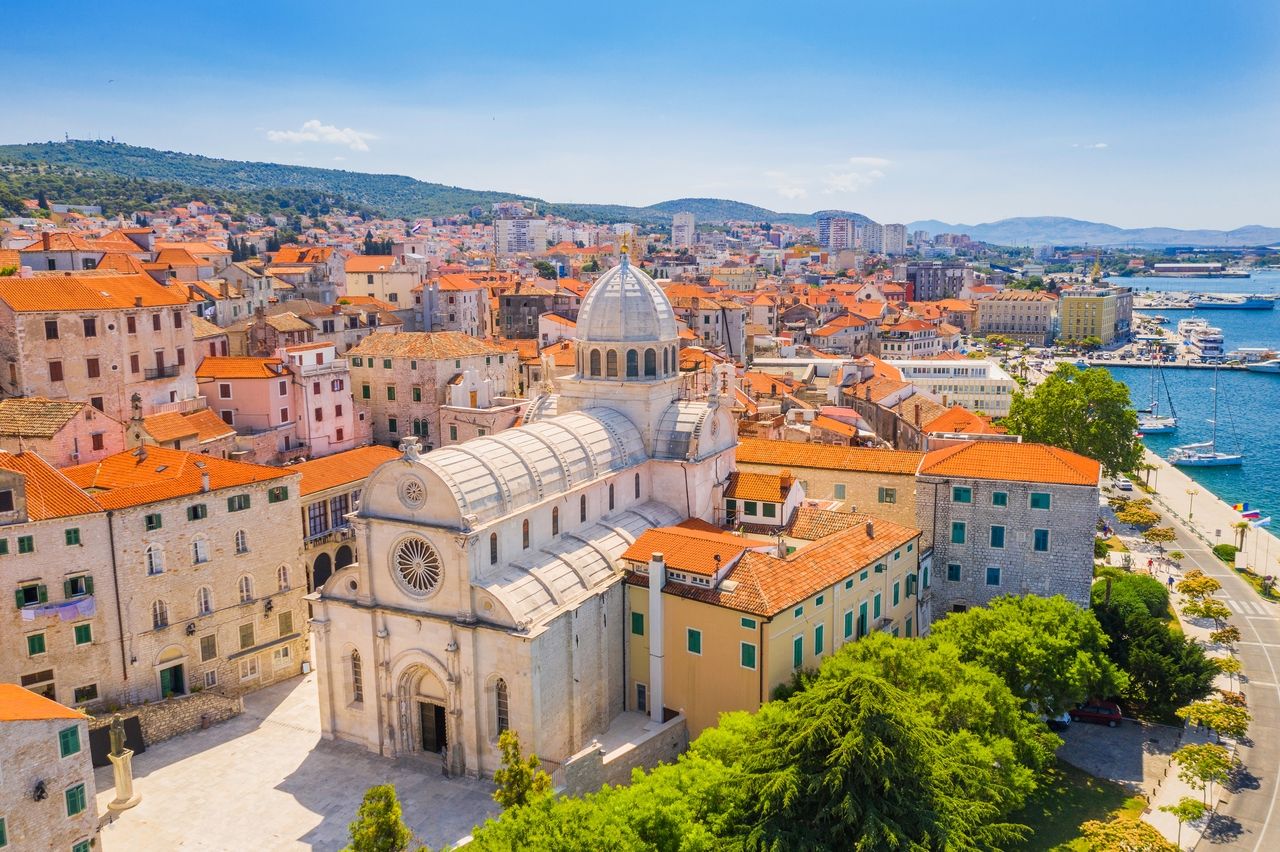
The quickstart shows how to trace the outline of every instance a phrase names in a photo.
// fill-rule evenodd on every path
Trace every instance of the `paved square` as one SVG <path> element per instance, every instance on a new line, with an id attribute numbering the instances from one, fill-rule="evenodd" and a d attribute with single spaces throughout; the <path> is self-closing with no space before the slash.
<path id="1" fill-rule="evenodd" d="M 447 779 L 412 762 L 391 762 L 357 747 L 320 740 L 315 673 L 255 692 L 245 698 L 245 713 L 233 720 L 159 744 L 134 758 L 135 786 L 143 801 L 102 828 L 101 852 L 137 852 L 141 850 L 197 850 L 201 852 L 245 852 L 253 850 L 339 850 L 347 843 L 347 824 L 352 820 L 365 790 L 376 783 L 394 783 L 408 824 L 422 842 L 436 848 L 458 840 L 499 809 L 490 797 L 492 784 L 474 779 Z M 114 792 L 110 766 L 96 770 L 98 812 L 105 814 Z"/>

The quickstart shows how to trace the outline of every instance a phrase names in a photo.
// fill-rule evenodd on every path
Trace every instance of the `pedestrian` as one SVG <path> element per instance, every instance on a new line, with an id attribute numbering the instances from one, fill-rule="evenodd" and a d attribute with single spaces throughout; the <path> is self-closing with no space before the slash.
<path id="1" fill-rule="evenodd" d="M 1167 580 L 1167 585 L 1170 589 L 1174 586 L 1174 578 L 1171 573 Z"/>

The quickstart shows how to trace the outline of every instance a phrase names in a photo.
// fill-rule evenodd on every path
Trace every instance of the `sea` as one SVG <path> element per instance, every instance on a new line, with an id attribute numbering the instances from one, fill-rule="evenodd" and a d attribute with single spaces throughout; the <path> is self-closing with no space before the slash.
<path id="1" fill-rule="evenodd" d="M 1244 452 L 1244 463 L 1237 467 L 1207 468 L 1184 467 L 1179 469 L 1227 503 L 1245 502 L 1276 519 L 1276 528 L 1280 528 L 1280 430 L 1275 419 L 1280 403 L 1280 375 L 1226 369 L 1215 375 L 1219 391 L 1218 440 L 1220 450 Z M 1180 422 L 1176 433 L 1145 436 L 1146 446 L 1165 458 L 1173 447 L 1210 439 L 1215 373 L 1200 369 L 1166 369 L 1162 373 Z M 1280 351 L 1280 305 L 1274 310 L 1146 311 L 1169 317 L 1167 328 L 1175 328 L 1179 320 L 1192 316 L 1202 317 L 1223 331 L 1227 352 L 1242 347 L 1270 347 Z M 1204 279 L 1152 277 L 1114 278 L 1111 283 L 1132 287 L 1136 290 L 1245 294 L 1280 293 L 1280 270 L 1255 272 L 1250 279 Z M 1109 367 L 1114 377 L 1128 384 L 1135 406 L 1145 408 L 1151 399 L 1151 375 L 1146 368 Z M 1162 392 L 1161 414 L 1168 408 Z"/>

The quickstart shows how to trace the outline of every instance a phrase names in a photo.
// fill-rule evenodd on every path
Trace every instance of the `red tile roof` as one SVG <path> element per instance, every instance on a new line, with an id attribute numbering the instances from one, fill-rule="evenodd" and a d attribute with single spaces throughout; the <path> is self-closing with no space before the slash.
<path id="1" fill-rule="evenodd" d="M 173 306 L 184 307 L 187 301 L 182 295 L 171 291 L 157 283 L 147 274 L 114 274 L 88 273 L 81 275 L 69 275 L 61 273 L 40 273 L 29 278 L 7 277 L 0 278 L 0 300 L 16 312 L 77 311 L 131 308 L 139 301 L 143 307 Z"/>
<path id="2" fill-rule="evenodd" d="M 103 508 L 116 509 L 143 505 L 200 493 L 202 489 L 202 473 L 209 473 L 211 490 L 236 487 L 293 476 L 292 470 L 225 460 L 214 457 L 155 446 L 145 446 L 131 451 L 115 454 L 97 462 L 65 468 L 62 473 L 93 497 Z"/>
<path id="3" fill-rule="evenodd" d="M 966 478 L 1084 486 L 1098 486 L 1102 467 L 1097 461 L 1063 449 L 1040 444 L 993 441 L 974 441 L 955 445 L 930 452 L 923 458 L 918 471 L 921 476 Z"/>
<path id="4" fill-rule="evenodd" d="M 201 362 L 195 373 L 197 378 L 228 379 L 278 378 L 285 374 L 283 363 L 280 359 L 242 356 L 207 356 Z"/>
<path id="5" fill-rule="evenodd" d="M 835 446 L 758 438 L 741 438 L 736 455 L 738 463 L 862 472 L 914 475 L 924 455 L 920 452 Z"/>
<path id="6" fill-rule="evenodd" d="M 83 720 L 87 718 L 85 714 L 67 707 L 18 685 L 10 683 L 0 683 L 0 722 L 29 721 L 41 721 L 59 719 Z"/>
<path id="7" fill-rule="evenodd" d="M 312 460 L 291 466 L 288 471 L 303 475 L 298 491 L 305 496 L 337 486 L 365 480 L 380 464 L 402 457 L 397 449 L 381 445 L 371 445 Z"/>
<path id="8" fill-rule="evenodd" d="M 620 557 L 624 561 L 647 564 L 654 552 L 663 553 L 665 565 L 670 569 L 711 577 L 722 567 L 730 565 L 743 553 L 752 548 L 762 546 L 761 542 L 718 531 L 707 531 L 681 527 L 650 528 L 641 534 Z"/>
<path id="9" fill-rule="evenodd" d="M 27 514 L 32 521 L 99 513 L 102 508 L 70 480 L 33 452 L 14 454 L 0 450 L 0 468 L 25 474 Z"/>

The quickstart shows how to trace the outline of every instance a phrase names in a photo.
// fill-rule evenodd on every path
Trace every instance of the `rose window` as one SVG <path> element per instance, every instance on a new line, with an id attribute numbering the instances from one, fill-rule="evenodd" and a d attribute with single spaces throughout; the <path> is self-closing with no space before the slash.
<path id="1" fill-rule="evenodd" d="M 403 541 L 396 547 L 393 558 L 394 570 L 404 585 L 412 592 L 419 595 L 425 595 L 434 590 L 440 580 L 441 568 L 439 557 L 435 550 L 425 539 L 413 537 Z"/>

